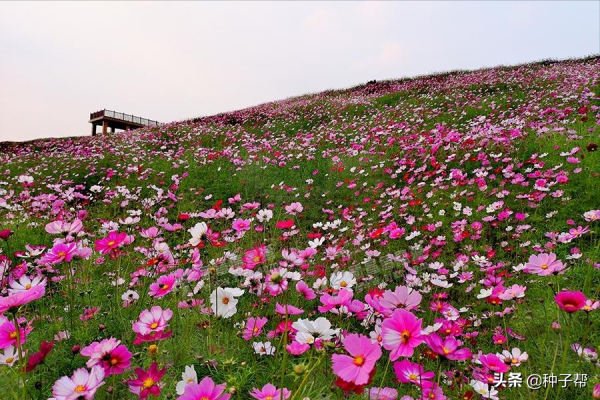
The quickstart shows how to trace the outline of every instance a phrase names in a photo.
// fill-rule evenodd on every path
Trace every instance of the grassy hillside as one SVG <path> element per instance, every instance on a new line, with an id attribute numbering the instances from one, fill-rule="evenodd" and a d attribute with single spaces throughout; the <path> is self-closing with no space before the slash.
<path id="1" fill-rule="evenodd" d="M 600 210 L 600 58 L 540 63 L 366 84 L 350 89 L 303 96 L 230 113 L 105 136 L 48 140 L 3 145 L 0 155 L 0 269 L 2 282 L 0 312 L 0 399 L 46 399 L 70 391 L 98 399 L 130 399 L 158 394 L 161 399 L 249 399 L 251 391 L 269 384 L 292 391 L 270 396 L 294 399 L 382 398 L 396 390 L 398 399 L 589 399 L 599 378 L 600 307 Z M 193 366 L 199 383 L 205 376 L 224 386 L 224 397 L 197 394 L 207 383 L 176 386 L 187 366 Z M 65 381 L 79 368 L 87 368 L 102 384 L 98 389 Z M 494 371 L 522 374 L 522 387 L 492 387 Z M 148 322 L 144 309 L 161 307 L 167 320 Z M 427 371 L 414 383 L 398 381 L 410 375 L 410 363 Z M 52 349 L 37 366 L 35 355 L 44 341 L 53 342 Z M 319 317 L 330 321 L 331 330 L 306 325 Z M 533 374 L 557 376 L 540 383 L 526 382 Z M 144 372 L 154 364 L 165 372 L 147 379 Z M 423 328 L 410 330 L 408 319 Z M 252 330 L 258 317 L 265 325 Z"/>

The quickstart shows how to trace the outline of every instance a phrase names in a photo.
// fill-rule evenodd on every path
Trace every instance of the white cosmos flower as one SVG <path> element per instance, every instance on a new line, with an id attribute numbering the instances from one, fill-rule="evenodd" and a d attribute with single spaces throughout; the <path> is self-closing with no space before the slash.
<path id="1" fill-rule="evenodd" d="M 21 292 L 27 291 L 36 286 L 41 285 L 46 285 L 46 278 L 42 276 L 38 276 L 31 279 L 28 276 L 24 275 L 17 281 L 16 280 L 11 282 L 8 291 L 11 295 Z"/>
<path id="2" fill-rule="evenodd" d="M 308 344 L 312 344 L 318 339 L 326 341 L 330 340 L 339 333 L 339 329 L 331 329 L 331 323 L 325 317 L 320 317 L 313 321 L 306 319 L 300 319 L 292 324 L 292 327 L 297 330 L 296 339 L 299 343 Z"/>
<path id="3" fill-rule="evenodd" d="M 185 366 L 185 370 L 182 374 L 182 380 L 177 383 L 176 388 L 176 393 L 179 395 L 183 395 L 185 391 L 186 386 L 191 383 L 198 383 L 198 377 L 193 365 L 191 366 Z"/>
<path id="4" fill-rule="evenodd" d="M 218 288 L 210 294 L 211 309 L 216 314 L 214 315 L 225 318 L 229 318 L 237 312 L 236 306 L 238 302 L 237 297 L 243 295 L 244 291 L 238 288 Z"/>
<path id="5" fill-rule="evenodd" d="M 309 243 L 309 247 L 314 248 L 316 248 L 320 246 L 324 243 L 325 239 L 326 238 L 322 237 L 320 238 L 316 238 L 313 240 L 309 240 L 308 245 Z"/>
<path id="6" fill-rule="evenodd" d="M 492 400 L 498 400 L 498 391 L 494 388 L 486 383 L 474 380 L 471 380 L 470 384 L 474 389 L 474 391 L 481 395 L 484 398 Z"/>
<path id="7" fill-rule="evenodd" d="M 7 365 L 10 367 L 12 367 L 14 363 L 18 360 L 18 354 L 15 347 L 11 345 L 3 349 L 3 353 L 0 353 L 0 365 Z"/>
<path id="8" fill-rule="evenodd" d="M 193 227 L 187 230 L 192 235 L 192 237 L 189 241 L 189 243 L 193 246 L 197 246 L 200 242 L 202 238 L 206 233 L 208 229 L 207 223 L 203 222 L 199 222 Z"/>
<path id="9" fill-rule="evenodd" d="M 341 272 L 336 272 L 331 275 L 329 279 L 331 287 L 335 289 L 339 290 L 343 288 L 347 288 L 347 289 L 351 288 L 356 284 L 356 280 L 353 274 L 349 271 L 339 271 Z"/>
<path id="10" fill-rule="evenodd" d="M 254 342 L 253 345 L 254 350 L 256 354 L 263 355 L 274 355 L 276 349 L 275 348 L 271 343 L 272 342 L 266 341 L 268 342 Z"/>

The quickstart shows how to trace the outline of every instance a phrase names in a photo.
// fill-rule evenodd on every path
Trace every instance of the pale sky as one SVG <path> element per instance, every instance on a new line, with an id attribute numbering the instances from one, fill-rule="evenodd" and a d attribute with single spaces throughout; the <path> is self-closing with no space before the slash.
<path id="1" fill-rule="evenodd" d="M 239 2 L 0 2 L 0 140 L 18 141 L 44 137 L 90 135 L 89 113 L 105 108 L 165 122 L 233 110 L 301 94 L 356 85 L 374 79 L 398 78 L 454 69 L 472 69 L 502 64 L 507 65 L 548 58 L 576 57 L 600 53 L 600 2 L 551 1 L 547 2 L 353 2 Z"/>

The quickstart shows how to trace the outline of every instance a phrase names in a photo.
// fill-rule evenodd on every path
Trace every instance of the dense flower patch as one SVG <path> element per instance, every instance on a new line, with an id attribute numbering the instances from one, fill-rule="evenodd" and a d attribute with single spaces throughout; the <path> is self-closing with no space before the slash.
<path id="1" fill-rule="evenodd" d="M 600 60 L 592 58 L 375 83 L 270 103 L 237 112 L 102 137 L 47 140 L 4 147 L 0 180 L 0 398 L 69 399 L 177 398 L 182 400 L 363 398 L 378 399 L 445 399 L 600 398 L 599 372 L 600 212 L 598 143 L 600 130 Z M 503 384 L 498 374 L 573 376 L 553 385 L 549 379 L 539 390 Z"/>

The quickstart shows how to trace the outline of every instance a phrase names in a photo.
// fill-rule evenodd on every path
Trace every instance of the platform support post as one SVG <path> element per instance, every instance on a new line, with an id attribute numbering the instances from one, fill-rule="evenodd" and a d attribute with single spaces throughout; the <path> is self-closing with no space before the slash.
<path id="1" fill-rule="evenodd" d="M 108 122 L 105 119 L 103 122 L 103 128 L 102 133 L 105 134 L 107 133 Z"/>

